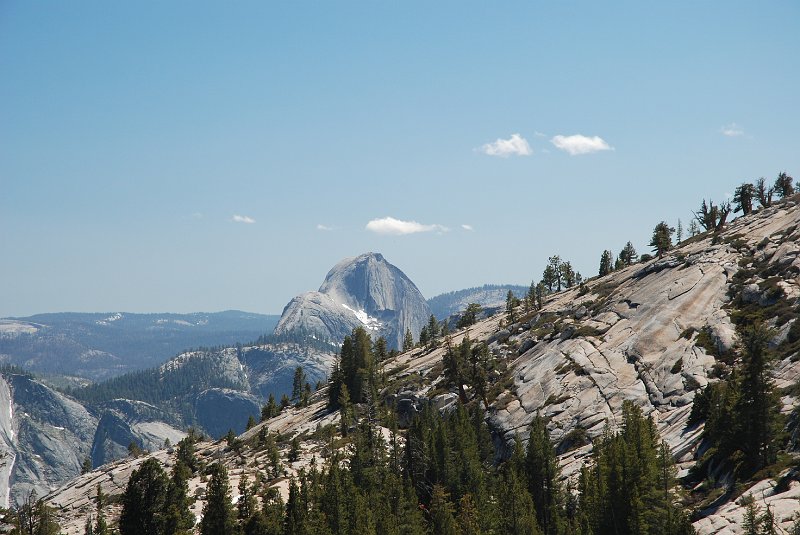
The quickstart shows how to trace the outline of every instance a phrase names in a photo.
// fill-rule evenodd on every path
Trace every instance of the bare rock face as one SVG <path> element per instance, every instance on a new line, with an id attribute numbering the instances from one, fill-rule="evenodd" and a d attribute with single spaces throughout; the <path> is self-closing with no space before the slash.
<path id="1" fill-rule="evenodd" d="M 382 336 L 387 340 L 390 348 L 400 348 L 407 328 L 416 336 L 427 321 L 431 313 L 426 301 L 412 281 L 400 270 L 388 262 L 378 253 L 367 253 L 354 258 L 349 258 L 341 261 L 328 273 L 319 291 L 305 293 L 295 298 L 287 305 L 275 330 L 275 334 L 298 332 L 313 334 L 338 343 L 356 327 L 363 326 L 375 337 Z"/>
<path id="2" fill-rule="evenodd" d="M 2 455 L 0 470 L 0 502 L 7 505 L 18 504 L 33 491 L 39 496 L 46 494 L 65 481 L 79 474 L 83 461 L 89 454 L 92 438 L 97 421 L 84 407 L 26 375 L 6 374 L 0 381 L 0 451 Z"/>
<path id="3" fill-rule="evenodd" d="M 162 448 L 166 440 L 175 443 L 185 436 L 184 432 L 165 422 L 175 419 L 154 406 L 144 402 L 122 399 L 118 399 L 106 404 L 95 431 L 91 451 L 92 466 L 100 466 L 108 462 L 126 457 L 129 453 L 128 446 L 133 443 L 143 450 L 156 450 Z"/>
<path id="4" fill-rule="evenodd" d="M 195 410 L 198 419 L 198 423 L 214 437 L 223 436 L 230 428 L 238 434 L 245 431 L 248 418 L 252 416 L 259 421 L 261 405 L 258 398 L 249 394 L 235 390 L 214 388 L 200 393 L 195 402 Z"/>

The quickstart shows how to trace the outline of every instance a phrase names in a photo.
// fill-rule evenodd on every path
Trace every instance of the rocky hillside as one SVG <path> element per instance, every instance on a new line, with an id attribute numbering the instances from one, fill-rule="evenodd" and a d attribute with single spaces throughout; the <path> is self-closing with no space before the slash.
<path id="1" fill-rule="evenodd" d="M 416 337 L 428 320 L 431 313 L 427 303 L 413 282 L 400 270 L 388 262 L 378 253 L 366 253 L 354 258 L 344 259 L 331 269 L 318 291 L 305 293 L 294 298 L 285 308 L 275 331 L 277 335 L 292 333 L 306 333 L 339 343 L 354 327 L 365 326 L 374 337 L 383 336 L 387 341 L 390 348 L 401 348 L 407 328 Z"/>
<path id="2" fill-rule="evenodd" d="M 688 425 L 694 399 L 706 385 L 719 380 L 736 349 L 736 323 L 745 315 L 757 315 L 774 328 L 770 344 L 777 361 L 772 371 L 793 436 L 797 436 L 798 384 L 800 373 L 800 328 L 797 322 L 800 291 L 800 208 L 793 199 L 732 222 L 718 236 L 702 235 L 688 240 L 661 258 L 627 267 L 550 297 L 540 311 L 519 311 L 511 323 L 504 313 L 490 317 L 451 337 L 453 346 L 466 337 L 486 342 L 498 366 L 489 379 L 487 418 L 499 456 L 507 455 L 516 436 L 524 439 L 537 412 L 548 419 L 548 432 L 557 449 L 563 478 L 573 480 L 606 428 L 615 429 L 621 420 L 623 401 L 632 401 L 653 419 L 662 438 L 668 443 L 686 485 L 686 508 L 691 511 L 695 529 L 700 533 L 741 534 L 748 495 L 763 512 L 769 506 L 780 529 L 788 530 L 798 509 L 800 482 L 793 467 L 799 463 L 794 443 L 781 444 L 782 462 L 734 486 L 727 472 L 715 473 L 715 483 L 692 483 L 690 469 L 707 450 L 702 423 Z M 286 494 L 288 476 L 330 454 L 332 425 L 338 421 L 340 413 L 325 411 L 326 390 L 317 393 L 308 407 L 289 409 L 243 434 L 238 449 L 219 443 L 202 443 L 200 457 L 223 461 L 231 472 L 232 489 L 243 474 L 260 477 Z M 454 388 L 446 386 L 443 376 L 444 346 L 410 350 L 382 364 L 386 383 L 380 397 L 406 422 L 427 404 L 446 412 L 459 396 Z M 69 533 L 81 533 L 85 517 L 93 511 L 88 495 L 98 482 L 111 495 L 122 493 L 128 475 L 141 459 L 122 461 L 79 478 L 47 498 Z M 265 428 L 278 433 L 283 473 L 272 474 L 258 439 Z M 195 513 L 201 510 L 205 482 L 199 473 L 190 482 L 199 499 L 194 506 Z M 290 438 L 298 437 L 301 448 L 296 461 L 287 460 Z M 170 452 L 155 453 L 163 462 L 172 463 Z"/>

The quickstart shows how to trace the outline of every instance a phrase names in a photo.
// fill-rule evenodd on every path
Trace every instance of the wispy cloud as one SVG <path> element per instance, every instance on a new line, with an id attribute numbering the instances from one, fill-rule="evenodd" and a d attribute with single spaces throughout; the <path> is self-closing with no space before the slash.
<path id="1" fill-rule="evenodd" d="M 520 134 L 516 133 L 511 135 L 510 139 L 503 139 L 499 138 L 494 142 L 488 143 L 481 146 L 478 150 L 486 155 L 506 158 L 513 155 L 520 156 L 527 156 L 533 153 L 532 149 L 527 141 Z"/>
<path id="2" fill-rule="evenodd" d="M 257 221 L 256 220 L 248 216 L 240 215 L 235 213 L 232 217 L 231 221 L 238 223 L 253 224 Z"/>
<path id="3" fill-rule="evenodd" d="M 473 231 L 474 229 L 472 225 L 466 224 L 462 224 L 461 227 L 463 230 L 468 231 Z"/>
<path id="4" fill-rule="evenodd" d="M 743 136 L 745 133 L 742 127 L 734 122 L 720 128 L 720 133 L 727 137 L 736 137 Z"/>
<path id="5" fill-rule="evenodd" d="M 394 235 L 405 235 L 428 232 L 446 232 L 450 229 L 442 225 L 436 224 L 424 224 L 413 221 L 405 221 L 386 216 L 386 217 L 372 220 L 367 223 L 366 229 L 377 234 Z"/>
<path id="6" fill-rule="evenodd" d="M 324 231 L 330 231 L 334 230 L 333 227 L 330 227 L 323 224 L 317 224 L 316 227 L 317 230 Z"/>
<path id="7" fill-rule="evenodd" d="M 551 142 L 555 147 L 568 153 L 573 156 L 609 150 L 614 150 L 607 142 L 598 136 L 590 137 L 578 134 L 566 136 L 562 135 L 557 135 L 552 138 Z"/>

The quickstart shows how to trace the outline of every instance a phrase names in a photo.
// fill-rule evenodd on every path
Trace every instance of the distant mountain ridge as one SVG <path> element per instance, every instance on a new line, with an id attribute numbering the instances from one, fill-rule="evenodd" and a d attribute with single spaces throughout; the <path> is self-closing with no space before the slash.
<path id="1" fill-rule="evenodd" d="M 482 308 L 491 309 L 505 306 L 506 297 L 510 289 L 516 297 L 521 297 L 527 293 L 528 287 L 520 285 L 512 285 L 486 284 L 482 286 L 453 291 L 441 294 L 428 299 L 428 304 L 433 314 L 440 320 L 446 319 L 453 315 L 462 313 L 470 303 L 478 303 Z"/>
<path id="2" fill-rule="evenodd" d="M 338 343 L 356 327 L 363 326 L 376 338 L 383 335 L 390 348 L 401 348 L 406 330 L 410 330 L 415 338 L 426 323 L 431 312 L 426 301 L 414 283 L 399 269 L 390 263 L 379 253 L 367 253 L 342 260 L 330 270 L 318 291 L 307 292 L 296 297 L 286 306 L 274 333 L 280 335 L 300 331 L 309 333 Z"/>
<path id="3" fill-rule="evenodd" d="M 178 314 L 169 313 L 139 314 L 121 312 L 103 313 L 49 313 L 20 318 L 0 319 L 0 362 L 17 365 L 38 374 L 48 375 L 57 374 L 75 376 L 95 381 L 158 365 L 188 348 L 226 346 L 252 341 L 272 330 L 279 317 L 238 311 Z"/>

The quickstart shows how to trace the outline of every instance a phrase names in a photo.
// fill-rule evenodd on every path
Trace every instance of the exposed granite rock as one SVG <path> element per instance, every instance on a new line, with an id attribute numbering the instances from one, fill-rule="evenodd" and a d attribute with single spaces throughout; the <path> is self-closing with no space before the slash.
<path id="1" fill-rule="evenodd" d="M 375 337 L 384 335 L 391 349 L 402 347 L 403 338 L 408 328 L 416 337 L 431 313 L 427 303 L 413 282 L 400 270 L 386 261 L 382 255 L 377 253 L 367 253 L 354 258 L 348 258 L 338 263 L 327 275 L 318 292 L 309 292 L 296 297 L 287 305 L 275 330 L 276 335 L 294 332 L 312 333 L 338 343 L 357 326 L 365 326 Z"/>
<path id="2" fill-rule="evenodd" d="M 202 392 L 195 401 L 195 412 L 197 416 L 198 423 L 214 437 L 218 438 L 226 434 L 230 428 L 237 434 L 245 431 L 248 418 L 252 416 L 259 421 L 261 405 L 259 399 L 254 396 L 239 391 L 228 389 L 209 389 Z"/>
<path id="3" fill-rule="evenodd" d="M 129 453 L 128 448 L 132 442 L 142 449 L 151 451 L 162 448 L 167 439 L 174 444 L 185 436 L 184 432 L 166 423 L 174 420 L 174 416 L 165 413 L 153 405 L 138 401 L 119 399 L 108 403 L 103 407 L 94 437 L 91 450 L 91 458 L 93 466 L 100 466 L 111 461 L 126 457 Z"/>
<path id="4" fill-rule="evenodd" d="M 4 503 L 19 504 L 32 490 L 41 496 L 51 491 L 63 482 L 79 474 L 82 462 L 89 455 L 92 438 L 97 421 L 83 406 L 26 375 L 6 374 L 0 382 L 0 449 L 3 453 L 3 465 L 0 469 L 0 498 Z"/>

